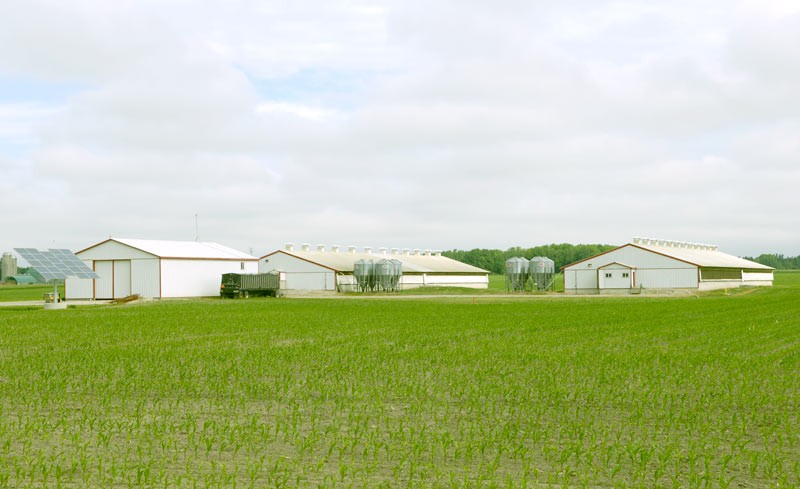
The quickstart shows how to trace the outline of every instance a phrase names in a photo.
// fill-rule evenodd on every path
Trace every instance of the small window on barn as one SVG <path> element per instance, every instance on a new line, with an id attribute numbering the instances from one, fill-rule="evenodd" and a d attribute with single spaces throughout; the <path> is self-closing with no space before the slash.
<path id="1" fill-rule="evenodd" d="M 245 270 L 245 264 L 244 262 L 240 262 L 240 270 Z"/>
<path id="2" fill-rule="evenodd" d="M 605 278 L 612 278 L 612 273 L 608 272 L 606 273 L 605 274 Z"/>
<path id="3" fill-rule="evenodd" d="M 623 272 L 622 275 L 623 278 L 627 278 L 629 277 L 629 273 L 627 272 Z"/>

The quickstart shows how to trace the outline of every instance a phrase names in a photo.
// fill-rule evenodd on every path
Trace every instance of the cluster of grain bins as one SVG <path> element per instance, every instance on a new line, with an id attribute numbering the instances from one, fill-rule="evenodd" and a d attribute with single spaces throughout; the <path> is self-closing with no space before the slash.
<path id="1" fill-rule="evenodd" d="M 555 262 L 549 258 L 536 256 L 529 260 L 519 257 L 513 257 L 505 261 L 506 277 L 506 286 L 507 290 L 512 292 L 529 291 L 538 291 L 555 290 Z"/>
<path id="2" fill-rule="evenodd" d="M 283 275 L 282 291 L 350 291 L 369 290 L 376 287 L 375 278 L 366 270 L 369 263 L 375 264 L 382 263 L 381 267 L 388 267 L 390 262 L 401 269 L 383 274 L 382 283 L 378 288 L 395 290 L 439 286 L 454 286 L 480 289 L 488 287 L 488 271 L 445 257 L 439 251 L 379 248 L 375 253 L 371 247 L 359 250 L 353 246 L 346 247 L 318 245 L 314 248 L 304 243 L 297 250 L 293 244 L 287 244 L 284 249 L 275 251 L 262 257 L 259 261 L 259 271 L 279 270 Z"/>
<path id="3" fill-rule="evenodd" d="M 402 261 L 393 258 L 391 259 L 384 258 L 377 260 L 371 260 L 362 259 L 355 262 L 353 268 L 353 273 L 356 283 L 356 289 L 360 292 L 395 292 L 400 290 L 400 285 L 402 278 Z"/>
<path id="4" fill-rule="evenodd" d="M 773 268 L 721 252 L 716 245 L 712 245 L 648 238 L 636 238 L 630 243 L 563 267 L 566 293 L 635 293 L 653 290 L 709 290 L 750 286 L 771 286 L 773 282 Z"/>

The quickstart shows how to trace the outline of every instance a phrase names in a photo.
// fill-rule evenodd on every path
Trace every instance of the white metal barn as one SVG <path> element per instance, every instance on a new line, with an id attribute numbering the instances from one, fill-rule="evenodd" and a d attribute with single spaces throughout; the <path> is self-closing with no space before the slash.
<path id="1" fill-rule="evenodd" d="M 222 273 L 257 273 L 258 258 L 212 242 L 174 241 L 111 238 L 75 253 L 78 257 L 101 277 L 94 280 L 66 280 L 65 295 L 67 299 L 114 299 L 136 294 L 144 298 L 164 298 L 218 296 Z"/>
<path id="2" fill-rule="evenodd" d="M 292 245 L 287 245 L 284 250 L 278 250 L 259 258 L 259 272 L 280 271 L 282 279 L 281 289 L 288 291 L 350 291 L 355 290 L 354 264 L 360 260 L 396 259 L 402 263 L 401 288 L 408 289 L 426 286 L 452 286 L 482 289 L 488 288 L 488 271 L 442 256 L 440 252 L 422 251 L 418 250 L 380 249 L 378 253 L 372 253 L 371 248 L 365 248 L 363 252 L 356 252 L 356 247 L 348 247 L 348 251 L 340 251 L 339 247 L 333 246 L 326 250 L 325 246 L 319 244 L 314 251 L 307 245 L 302 245 L 300 250 L 295 250 Z"/>
<path id="3" fill-rule="evenodd" d="M 563 267 L 566 293 L 625 293 L 650 289 L 685 289 L 708 290 L 746 286 L 771 286 L 773 282 L 773 268 L 721 252 L 716 246 L 643 238 L 634 238 L 633 242 Z"/>

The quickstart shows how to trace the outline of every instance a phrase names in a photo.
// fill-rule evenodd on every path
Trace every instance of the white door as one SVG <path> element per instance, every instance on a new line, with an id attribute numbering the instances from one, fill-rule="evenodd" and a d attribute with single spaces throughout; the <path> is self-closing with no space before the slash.
<path id="1" fill-rule="evenodd" d="M 94 270 L 100 278 L 95 279 L 94 299 L 113 299 L 114 284 L 113 261 L 110 260 L 94 261 Z"/>
<path id="2" fill-rule="evenodd" d="M 113 281 L 114 285 L 113 290 L 113 294 L 114 298 L 123 298 L 131 295 L 131 264 L 130 260 L 115 260 L 113 263 Z"/>

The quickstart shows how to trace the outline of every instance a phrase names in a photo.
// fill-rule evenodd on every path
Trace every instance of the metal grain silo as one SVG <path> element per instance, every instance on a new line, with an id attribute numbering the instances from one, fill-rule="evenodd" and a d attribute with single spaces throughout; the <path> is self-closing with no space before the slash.
<path id="1" fill-rule="evenodd" d="M 525 287 L 528 276 L 527 277 L 528 265 L 528 260 L 520 257 L 512 257 L 505 261 L 507 291 L 523 291 Z"/>
<path id="2" fill-rule="evenodd" d="M 528 267 L 528 273 L 532 286 L 535 290 L 542 291 L 547 290 L 554 286 L 555 269 L 555 265 L 554 261 L 546 257 L 537 256 L 532 258 L 529 262 Z"/>

